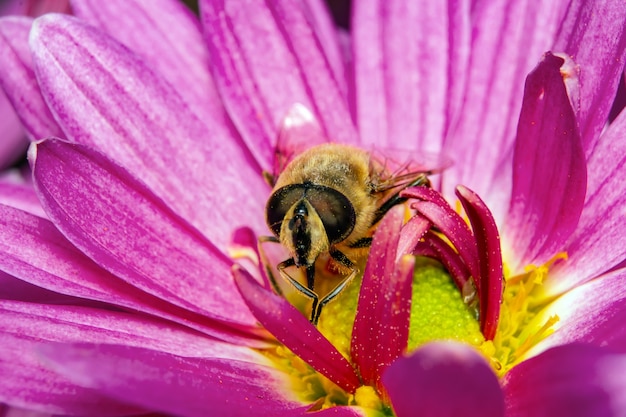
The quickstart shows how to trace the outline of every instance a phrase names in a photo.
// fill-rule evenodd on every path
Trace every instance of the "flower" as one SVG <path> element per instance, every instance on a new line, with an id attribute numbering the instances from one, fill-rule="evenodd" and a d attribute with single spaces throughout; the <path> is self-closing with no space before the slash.
<path id="1" fill-rule="evenodd" d="M 295 7 L 291 1 L 201 2 L 200 22 L 175 2 L 114 1 L 103 3 L 82 0 L 71 3 L 76 17 L 50 15 L 39 19 L 5 18 L 0 23 L 0 50 L 11 64 L 0 68 L 0 77 L 16 88 L 7 92 L 31 137 L 58 136 L 30 147 L 34 181 L 46 217 L 0 205 L 2 300 L 0 402 L 45 413 L 125 415 L 156 411 L 182 415 L 302 414 L 313 405 L 297 396 L 288 374 L 263 352 L 278 351 L 293 369 L 309 369 L 255 323 L 285 325 L 285 330 L 267 329 L 289 340 L 285 345 L 350 394 L 361 407 L 335 407 L 319 412 L 352 415 L 380 406 L 401 416 L 420 408 L 425 415 L 456 411 L 487 415 L 523 415 L 572 414 L 572 398 L 578 399 L 574 411 L 589 415 L 620 413 L 623 296 L 621 193 L 615 193 L 623 179 L 623 113 L 601 134 L 625 59 L 624 7 L 612 2 L 530 5 L 521 2 L 433 5 L 402 2 L 361 2 L 355 4 L 352 36 L 355 73 L 351 74 L 336 40 L 336 30 L 313 0 Z M 463 257 L 460 244 L 495 249 L 493 231 L 485 232 L 490 209 L 501 228 L 507 283 L 500 320 L 483 315 L 499 294 L 476 282 L 485 342 L 481 355 L 474 347 L 452 342 L 425 344 L 408 356 L 394 360 L 403 348 L 405 327 L 377 331 L 397 340 L 367 339 L 369 326 L 357 315 L 353 347 L 359 376 L 338 350 L 283 299 L 262 289 L 252 268 L 234 267 L 229 255 L 250 247 L 251 234 L 264 234 L 263 207 L 270 191 L 260 174 L 270 168 L 282 118 L 296 101 L 311 109 L 323 135 L 341 143 L 399 145 L 449 154 L 456 164 L 443 174 L 442 192 L 450 198 L 452 186 L 466 184 L 458 190 L 474 232 L 455 243 L 455 233 L 446 233 L 467 269 L 476 271 L 475 261 L 500 259 L 491 253 Z M 406 319 L 406 291 L 412 257 L 394 260 L 399 248 L 410 247 L 397 213 L 391 213 L 380 227 L 363 280 L 364 291 L 376 287 L 365 281 L 384 269 L 393 280 L 381 282 L 402 294 L 371 309 L 397 304 L 397 319 Z M 560 58 L 548 53 L 529 77 L 524 96 L 521 81 L 548 48 L 572 55 L 581 75 L 564 67 Z M 442 216 L 428 216 L 428 199 L 406 190 L 421 216 L 442 227 Z M 567 252 L 568 262 L 556 262 L 560 252 Z M 546 275 L 543 286 L 526 287 Z M 478 264 L 491 273 L 496 263 Z M 522 301 L 518 309 L 506 297 Z M 525 339 L 533 345 L 519 349 Z"/>

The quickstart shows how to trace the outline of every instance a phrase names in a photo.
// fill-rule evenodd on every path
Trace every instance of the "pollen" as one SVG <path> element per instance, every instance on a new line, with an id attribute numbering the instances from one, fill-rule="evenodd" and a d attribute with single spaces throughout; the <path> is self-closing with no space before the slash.
<path id="1" fill-rule="evenodd" d="M 541 321 L 534 320 L 550 300 L 542 296 L 543 288 L 543 282 L 553 264 L 558 261 L 567 259 L 567 253 L 558 253 L 542 266 L 528 265 L 522 274 L 510 277 L 505 273 L 506 283 L 497 334 L 493 341 L 494 349 L 492 360 L 499 375 L 503 375 L 514 366 L 523 360 L 530 349 L 553 332 L 553 327 L 559 320 L 559 316 L 553 315 Z"/>
<path id="2" fill-rule="evenodd" d="M 464 303 L 459 290 L 448 274 L 438 263 L 424 259 L 419 261 L 415 269 L 414 278 L 408 350 L 413 350 L 425 343 L 438 340 L 451 340 L 469 344 L 478 347 L 483 344 L 484 338 L 472 309 Z"/>

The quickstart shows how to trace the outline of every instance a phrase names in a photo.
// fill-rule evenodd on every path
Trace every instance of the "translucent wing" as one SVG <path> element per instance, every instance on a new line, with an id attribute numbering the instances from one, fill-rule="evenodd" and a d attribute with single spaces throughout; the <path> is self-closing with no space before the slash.
<path id="1" fill-rule="evenodd" d="M 283 121 L 277 141 L 273 169 L 273 174 L 274 180 L 281 173 L 289 162 L 297 155 L 314 146 L 329 142 L 327 136 L 325 136 L 319 123 L 311 111 L 302 104 L 297 103 L 291 107 Z"/>
<path id="2" fill-rule="evenodd" d="M 385 192 L 397 188 L 403 188 L 409 186 L 417 180 L 422 177 L 439 173 L 452 165 L 452 161 L 443 155 L 430 153 L 422 151 L 408 150 L 393 148 L 374 148 L 370 153 L 371 157 L 370 164 L 371 175 L 375 188 L 375 192 Z"/>

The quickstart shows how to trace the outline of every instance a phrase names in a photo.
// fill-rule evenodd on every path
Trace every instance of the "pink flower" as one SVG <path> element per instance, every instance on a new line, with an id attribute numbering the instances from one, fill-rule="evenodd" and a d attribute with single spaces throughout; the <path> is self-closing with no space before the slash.
<path id="1" fill-rule="evenodd" d="M 0 311 L 0 403 L 43 413 L 73 415 L 123 415 L 159 412 L 180 415 L 290 415 L 320 409 L 318 415 L 380 413 L 439 415 L 620 415 L 624 413 L 624 269 L 623 199 L 625 114 L 606 127 L 607 117 L 626 60 L 625 7 L 619 2 L 529 3 L 454 2 L 443 4 L 388 1 L 355 3 L 350 55 L 340 48 L 336 31 L 319 2 L 201 1 L 200 22 L 176 1 L 151 1 L 73 1 L 74 16 L 0 19 L 0 81 L 30 137 L 46 139 L 31 146 L 30 159 L 37 194 L 10 185 L 1 187 L 0 224 Z M 472 229 L 431 189 L 408 189 L 406 195 L 419 214 L 403 227 L 400 213 L 391 211 L 375 235 L 359 296 L 346 295 L 326 307 L 342 310 L 352 296 L 357 312 L 350 336 L 330 337 L 323 316 L 318 330 L 287 301 L 262 287 L 263 268 L 252 268 L 244 255 L 256 246 L 254 236 L 268 234 L 263 208 L 271 190 L 261 174 L 271 168 L 282 121 L 295 102 L 311 110 L 318 123 L 304 124 L 334 141 L 368 148 L 375 145 L 441 152 L 456 161 L 442 176 L 442 193 L 451 201 L 456 188 Z M 415 303 L 414 260 L 406 251 L 439 258 L 459 287 L 475 287 L 480 318 L 473 318 L 453 285 L 454 298 L 473 324 L 475 343 L 411 339 Z M 501 228 L 506 290 L 500 292 L 502 262 L 496 224 Z M 576 66 L 566 67 L 563 60 L 547 50 L 570 55 Z M 448 238 L 449 245 L 428 231 L 431 223 Z M 424 325 L 417 335 L 432 331 Z"/>

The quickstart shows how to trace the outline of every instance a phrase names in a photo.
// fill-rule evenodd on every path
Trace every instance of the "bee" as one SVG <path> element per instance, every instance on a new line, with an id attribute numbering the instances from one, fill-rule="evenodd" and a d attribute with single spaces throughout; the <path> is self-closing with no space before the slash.
<path id="1" fill-rule="evenodd" d="M 377 224 L 391 208 L 406 201 L 400 194 L 402 190 L 414 186 L 431 186 L 428 177 L 433 171 L 413 170 L 407 165 L 396 165 L 395 170 L 389 165 L 387 159 L 348 145 L 327 143 L 311 147 L 293 158 L 277 177 L 270 197 L 266 206 L 266 221 L 274 236 L 263 240 L 281 243 L 291 256 L 277 265 L 278 273 L 302 294 L 312 300 L 310 320 L 316 326 L 323 308 L 340 294 L 359 272 L 358 263 L 367 256 Z M 323 276 L 329 269 L 340 276 L 339 283 L 325 295 L 321 296 L 316 291 L 316 279 Z M 302 283 L 286 272 L 290 268 L 299 268 L 306 278 L 306 284 Z"/>

